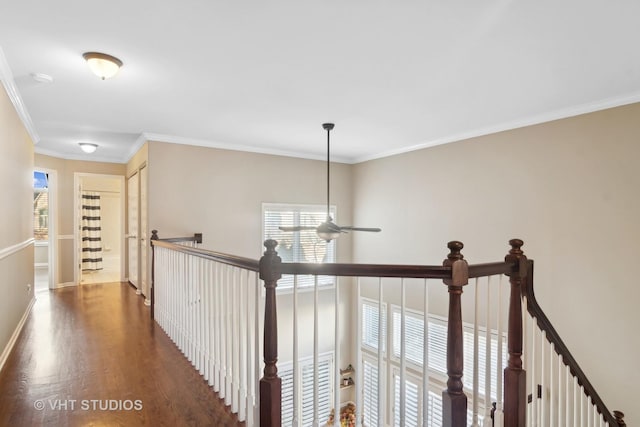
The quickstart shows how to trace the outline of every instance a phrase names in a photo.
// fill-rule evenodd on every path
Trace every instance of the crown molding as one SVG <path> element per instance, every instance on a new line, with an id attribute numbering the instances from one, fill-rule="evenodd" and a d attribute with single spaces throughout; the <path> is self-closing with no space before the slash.
<path id="1" fill-rule="evenodd" d="M 133 157 L 143 146 L 148 140 L 146 135 L 145 133 L 141 133 L 136 140 L 131 148 L 128 153 L 123 160 L 123 163 L 128 163 Z"/>
<path id="2" fill-rule="evenodd" d="M 153 141 L 184 145 L 188 145 L 219 149 L 254 153 L 297 158 L 312 160 L 317 160 L 326 161 L 325 155 L 313 155 L 308 153 L 304 153 L 260 147 L 213 141 L 189 138 L 144 132 L 145 141 Z M 330 159 L 333 163 L 351 163 L 350 159 L 339 157 Z"/>
<path id="3" fill-rule="evenodd" d="M 640 92 L 609 98 L 553 111 L 546 113 L 483 128 L 435 139 L 411 146 L 399 149 L 382 152 L 368 156 L 359 157 L 354 159 L 354 164 L 393 156 L 436 146 L 497 133 L 554 121 L 591 113 L 640 102 Z"/>
<path id="4" fill-rule="evenodd" d="M 0 48 L 0 78 L 6 91 L 8 96 L 13 104 L 16 111 L 27 131 L 34 145 L 37 144 L 40 140 L 38 133 L 36 131 L 30 116 L 19 92 L 15 84 L 11 70 L 1 47 Z"/>

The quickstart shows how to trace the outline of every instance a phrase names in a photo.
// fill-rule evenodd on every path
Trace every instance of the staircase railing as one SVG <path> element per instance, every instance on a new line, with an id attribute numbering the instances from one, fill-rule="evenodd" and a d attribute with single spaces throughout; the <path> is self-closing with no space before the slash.
<path id="1" fill-rule="evenodd" d="M 530 378 L 528 390 L 531 403 L 526 426 L 563 426 L 568 425 L 599 426 L 605 423 L 611 426 L 626 426 L 623 412 L 609 410 L 537 302 L 534 290 L 533 270 L 534 262 L 527 259 L 523 265 L 526 269 L 526 279 L 522 288 L 523 301 L 529 314 L 524 317 L 528 359 L 527 363 Z"/>
<path id="2" fill-rule="evenodd" d="M 313 425 L 325 425 L 324 415 L 318 412 L 318 335 L 327 327 L 334 327 L 333 409 L 338 412 L 341 401 L 339 395 L 343 371 L 355 375 L 355 418 L 357 426 L 411 425 L 419 419 L 424 426 L 438 425 L 429 423 L 439 409 L 444 427 L 483 426 L 491 425 L 511 427 L 568 425 L 601 426 L 624 426 L 623 413 L 608 410 L 537 304 L 533 291 L 533 263 L 524 256 L 521 240 L 510 240 L 511 249 L 503 261 L 469 266 L 462 254 L 462 242 L 449 242 L 449 253 L 441 266 L 358 264 L 329 264 L 283 263 L 276 251 L 277 241 L 265 241 L 266 250 L 260 261 L 189 247 L 198 238 L 159 240 L 154 231 L 152 306 L 153 316 L 214 389 L 247 426 L 279 427 L 282 423 L 282 380 L 278 374 L 278 332 L 288 325 L 279 327 L 276 290 L 282 275 L 293 275 L 293 364 L 298 362 L 297 277 L 308 275 L 313 276 L 313 382 L 312 395 Z M 443 288 L 438 283 L 444 282 L 448 301 L 446 313 L 446 367 L 435 366 L 432 345 L 439 330 L 431 321 L 430 299 Z M 371 364 L 363 365 L 361 296 L 363 291 L 377 293 L 373 313 L 378 321 Z M 319 318 L 318 279 L 321 275 L 335 278 L 333 319 Z M 345 334 L 349 321 L 342 310 L 341 293 L 355 289 L 358 300 L 357 327 Z M 340 364 L 345 340 L 355 338 L 355 369 L 342 370 Z M 382 318 L 398 323 L 399 346 L 386 337 Z M 385 287 L 400 295 L 399 306 L 389 313 L 383 295 Z M 382 373 L 385 363 L 394 363 L 394 385 L 387 387 Z M 363 390 L 364 376 L 377 372 L 377 382 L 367 396 Z M 439 397 L 433 393 L 431 383 L 437 383 L 441 370 L 447 385 Z M 568 367 L 564 384 L 546 374 L 561 370 L 559 360 Z M 421 337 L 413 336 L 408 350 L 407 322 L 421 330 Z M 417 395 L 421 395 L 421 414 L 414 414 L 408 404 Z M 293 407 L 293 426 L 303 425 L 298 406 Z M 300 394 L 297 370 L 293 368 L 293 396 Z M 385 395 L 392 389 L 395 396 L 392 413 L 386 414 L 386 406 L 393 397 Z M 422 303 L 411 300 L 407 306 L 407 292 L 419 296 Z M 410 381 L 420 372 L 421 391 Z M 503 346 L 506 340 L 508 357 L 503 367 Z M 552 370 L 552 354 L 560 354 Z M 362 413 L 367 404 L 375 415 Z M 535 399 L 539 394 L 550 395 L 551 399 Z M 462 299 L 466 287 L 471 298 Z M 586 395 L 586 399 L 578 398 L 578 389 Z M 339 422 L 337 412 L 329 422 Z M 422 317 L 414 310 L 416 305 L 421 309 Z M 259 279 L 264 282 L 264 291 L 260 290 Z M 263 362 L 258 358 L 262 346 Z M 569 378 L 575 377 L 575 388 Z"/>

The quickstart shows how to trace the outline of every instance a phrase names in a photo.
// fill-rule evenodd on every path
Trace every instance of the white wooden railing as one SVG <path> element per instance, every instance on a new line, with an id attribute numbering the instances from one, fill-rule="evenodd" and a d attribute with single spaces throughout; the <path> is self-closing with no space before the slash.
<path id="1" fill-rule="evenodd" d="M 522 241 L 514 240 L 505 261 L 469 266 L 461 255 L 462 243 L 450 242 L 448 255 L 442 266 L 422 266 L 282 263 L 276 253 L 276 242 L 268 241 L 264 258 L 257 261 L 199 249 L 193 241 L 160 241 L 154 233 L 153 316 L 199 372 L 246 426 L 281 426 L 282 389 L 276 366 L 278 358 L 278 333 L 292 348 L 282 348 L 292 366 L 291 386 L 292 414 L 284 426 L 329 425 L 326 401 L 336 410 L 334 425 L 339 425 L 339 408 L 353 398 L 356 426 L 425 426 L 522 427 L 545 426 L 615 427 L 624 426 L 621 413 L 608 411 L 536 303 L 533 292 L 532 265 L 521 252 Z M 333 335 L 331 386 L 321 388 L 319 366 L 327 350 L 326 335 Z M 277 282 L 284 273 L 294 275 L 292 294 L 276 297 Z M 342 370 L 348 364 L 354 366 L 355 386 L 341 394 Z M 281 320 L 276 313 L 276 300 L 291 300 L 291 316 Z M 301 293 L 298 284 L 300 276 L 313 276 L 312 291 Z M 333 291 L 321 290 L 318 277 L 333 277 Z M 312 360 L 313 376 L 301 375 L 303 360 Z M 378 319 L 375 330 L 367 329 L 370 315 Z M 350 316 L 344 307 L 357 308 L 357 316 Z"/>
<path id="2" fill-rule="evenodd" d="M 154 245 L 153 308 L 155 320 L 219 396 L 247 426 L 258 425 L 258 383 L 260 375 L 259 339 L 261 294 L 256 261 L 248 260 L 199 249 L 193 240 L 175 239 L 171 242 L 158 240 L 155 233 Z M 190 250 L 182 252 L 181 247 Z"/>

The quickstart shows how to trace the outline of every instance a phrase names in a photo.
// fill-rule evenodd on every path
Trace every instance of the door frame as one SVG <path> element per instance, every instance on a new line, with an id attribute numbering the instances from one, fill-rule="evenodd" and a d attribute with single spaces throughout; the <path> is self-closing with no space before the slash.
<path id="1" fill-rule="evenodd" d="M 34 171 L 43 172 L 47 174 L 48 178 L 48 236 L 48 289 L 56 289 L 58 280 L 58 244 L 57 225 L 58 215 L 57 208 L 58 186 L 57 170 L 36 166 L 34 166 Z"/>
<path id="2" fill-rule="evenodd" d="M 115 179 L 119 181 L 121 206 L 120 207 L 120 277 L 120 281 L 124 281 L 125 277 L 125 260 L 126 256 L 125 243 L 125 218 L 126 206 L 125 177 L 121 175 L 101 174 L 77 172 L 74 175 L 74 195 L 73 202 L 74 224 L 74 284 L 79 286 L 81 278 L 81 266 L 78 254 L 81 247 L 81 225 L 80 221 L 81 209 L 78 203 L 80 199 L 80 185 L 83 178 L 92 178 Z"/>

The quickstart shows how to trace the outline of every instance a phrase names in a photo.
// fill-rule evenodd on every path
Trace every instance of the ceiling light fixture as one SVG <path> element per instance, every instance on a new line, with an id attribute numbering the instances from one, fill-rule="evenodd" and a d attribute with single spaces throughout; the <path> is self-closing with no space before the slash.
<path id="1" fill-rule="evenodd" d="M 84 152 L 89 154 L 95 152 L 98 147 L 98 145 L 93 143 L 84 143 L 82 142 L 78 144 L 80 147 Z"/>
<path id="2" fill-rule="evenodd" d="M 103 80 L 113 77 L 123 65 L 122 61 L 117 58 L 107 54 L 96 52 L 85 52 L 83 57 L 87 62 L 91 71 Z"/>

